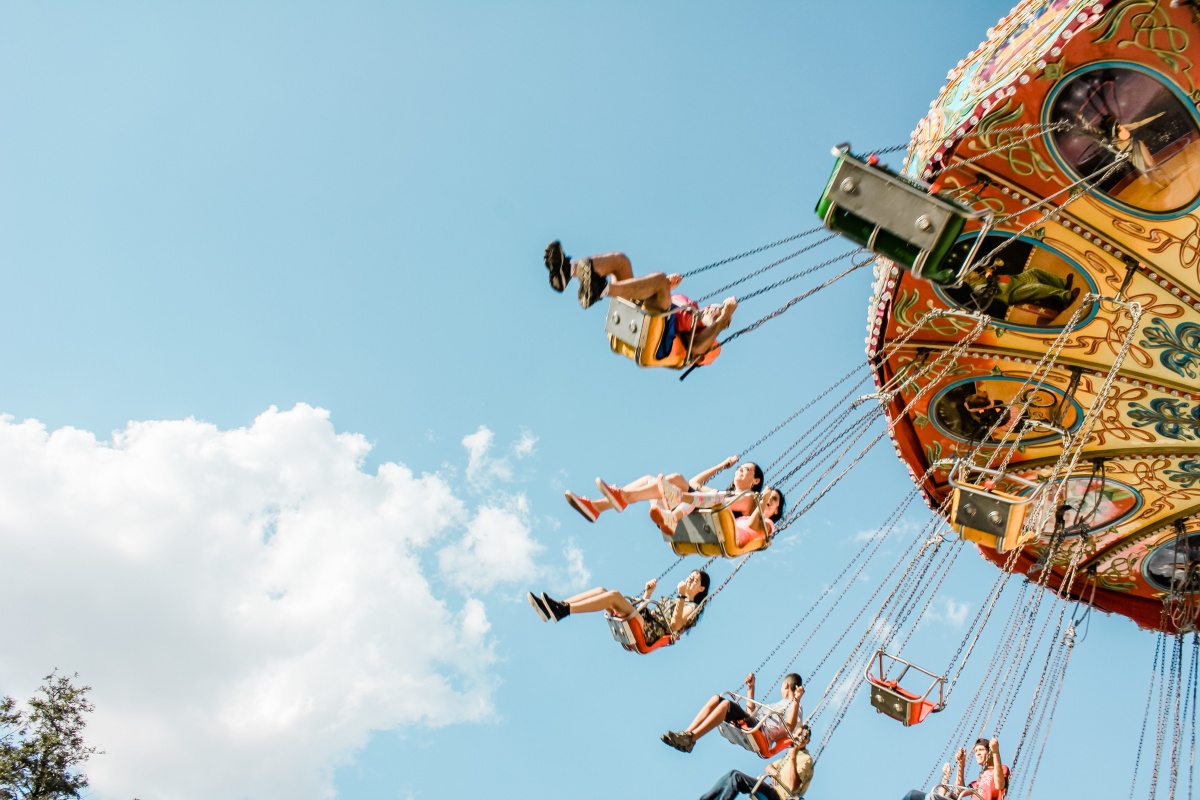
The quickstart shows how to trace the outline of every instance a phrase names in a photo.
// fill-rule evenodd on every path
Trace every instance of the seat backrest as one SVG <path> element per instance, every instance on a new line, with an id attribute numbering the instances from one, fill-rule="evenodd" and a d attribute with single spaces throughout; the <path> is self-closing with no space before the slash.
<path id="1" fill-rule="evenodd" d="M 670 634 L 664 635 L 652 644 L 647 645 L 644 638 L 644 633 L 640 614 L 636 613 L 627 618 L 619 616 L 606 612 L 605 617 L 614 638 L 625 650 L 642 654 L 646 654 L 670 645 L 674 644 L 678 637 Z"/>
<path id="2" fill-rule="evenodd" d="M 952 526 L 965 539 L 1003 553 L 1036 536 L 1021 536 L 1029 500 L 1020 496 L 967 484 L 960 484 L 953 489 L 951 513 Z"/>
<path id="3" fill-rule="evenodd" d="M 953 283 L 957 278 L 957 270 L 943 269 L 942 264 L 952 249 L 968 218 L 976 217 L 972 210 L 958 203 L 936 195 L 878 164 L 864 162 L 842 151 L 816 209 L 828 228 L 912 270 L 915 275 L 939 283 Z"/>
<path id="4" fill-rule="evenodd" d="M 611 298 L 605 324 L 612 351 L 634 361 L 640 366 L 682 369 L 688 365 L 688 349 L 677 335 L 669 352 L 663 359 L 656 358 L 656 353 L 667 327 L 667 318 L 677 312 L 673 311 L 663 314 L 657 314 L 621 298 Z"/>

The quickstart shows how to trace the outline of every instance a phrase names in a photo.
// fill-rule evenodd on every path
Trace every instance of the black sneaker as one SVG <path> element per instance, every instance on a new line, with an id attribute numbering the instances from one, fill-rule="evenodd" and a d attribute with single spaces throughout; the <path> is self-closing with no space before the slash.
<path id="1" fill-rule="evenodd" d="M 607 286 L 607 280 L 602 276 L 597 275 L 593 272 L 591 258 L 584 258 L 575 263 L 575 272 L 580 284 L 578 295 L 579 302 L 582 308 L 587 309 L 598 301 Z"/>
<path id="2" fill-rule="evenodd" d="M 542 592 L 540 599 L 547 610 L 550 617 L 557 622 L 567 617 L 570 613 L 569 606 L 565 603 L 552 599 L 546 594 Z"/>
<path id="3" fill-rule="evenodd" d="M 530 604 L 543 622 L 549 621 L 551 614 L 541 599 L 532 593 L 527 593 L 527 599 Z"/>
<path id="4" fill-rule="evenodd" d="M 544 252 L 544 262 L 549 272 L 549 281 L 552 288 L 557 292 L 563 292 L 570 278 L 571 264 L 570 258 L 564 254 L 561 244 L 557 239 L 547 245 Z"/>

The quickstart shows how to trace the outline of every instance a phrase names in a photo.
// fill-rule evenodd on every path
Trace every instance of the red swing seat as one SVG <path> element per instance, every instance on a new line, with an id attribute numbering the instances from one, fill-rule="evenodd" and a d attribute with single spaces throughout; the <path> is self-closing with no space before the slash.
<path id="1" fill-rule="evenodd" d="M 648 645 L 645 640 L 643 622 L 640 612 L 641 605 L 631 597 L 630 601 L 640 610 L 627 617 L 618 616 L 605 611 L 605 617 L 614 638 L 625 650 L 642 654 L 647 654 L 676 643 L 680 635 L 674 633 L 669 633 Z"/>
<path id="2" fill-rule="evenodd" d="M 720 725 L 718 730 L 725 739 L 752 752 L 761 758 L 771 758 L 791 746 L 791 739 L 788 735 L 775 740 L 768 739 L 761 729 L 768 715 L 764 714 L 754 726 L 748 726 L 745 721 L 730 722 L 724 720 Z M 728 691 L 725 695 L 731 703 L 737 702 L 742 698 Z"/>
<path id="3" fill-rule="evenodd" d="M 879 650 L 871 660 L 879 665 L 875 675 L 869 663 L 864 677 L 870 686 L 870 702 L 878 713 L 882 713 L 900 722 L 906 727 L 918 724 L 930 715 L 944 709 L 944 676 L 938 676 L 908 662 Z M 900 686 L 900 682 L 911 669 L 928 676 L 933 681 L 923 694 L 918 694 Z M 895 678 L 888 678 L 884 658 L 904 667 Z M 936 702 L 931 696 L 935 688 L 938 692 Z"/>

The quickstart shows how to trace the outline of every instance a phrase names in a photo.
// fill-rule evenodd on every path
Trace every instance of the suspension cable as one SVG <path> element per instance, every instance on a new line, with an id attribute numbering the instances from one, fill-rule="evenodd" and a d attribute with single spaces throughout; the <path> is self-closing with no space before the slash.
<path id="1" fill-rule="evenodd" d="M 681 274 L 683 278 L 687 278 L 709 270 L 759 253 L 821 231 L 825 229 L 823 225 L 787 237 L 776 241 L 706 265 Z"/>

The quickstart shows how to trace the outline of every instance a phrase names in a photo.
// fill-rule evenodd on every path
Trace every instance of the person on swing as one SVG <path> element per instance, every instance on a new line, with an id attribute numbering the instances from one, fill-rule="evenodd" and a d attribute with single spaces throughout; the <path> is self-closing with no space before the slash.
<path id="1" fill-rule="evenodd" d="M 973 754 L 981 769 L 980 777 L 966 786 L 964 776 L 966 756 L 965 748 L 960 748 L 955 755 L 956 764 L 955 787 L 973 788 L 979 800 L 1004 800 L 1009 779 L 1010 769 L 1002 763 L 997 739 L 978 738 L 973 748 Z M 959 789 L 952 789 L 953 794 L 949 796 L 941 793 L 927 793 L 914 789 L 904 796 L 904 800 L 956 800 Z M 947 764 L 942 779 L 948 783 L 949 764 Z"/>
<path id="2" fill-rule="evenodd" d="M 686 295 L 671 293 L 682 282 L 682 275 L 658 272 L 635 277 L 628 257 L 619 251 L 573 260 L 565 254 L 559 241 L 555 239 L 545 248 L 544 257 L 551 287 L 558 292 L 563 292 L 572 277 L 579 281 L 578 300 L 585 310 L 605 296 L 620 298 L 636 303 L 652 313 L 665 313 L 675 308 L 685 308 L 693 303 Z M 717 337 L 728 328 L 738 304 L 736 298 L 728 297 L 719 305 L 709 305 L 695 313 L 686 310 L 672 316 L 668 322 L 668 330 L 658 348 L 669 352 L 674 337 L 691 336 L 691 359 L 702 365 L 710 364 L 720 353 Z"/>
<path id="3" fill-rule="evenodd" d="M 721 777 L 711 789 L 698 800 L 731 800 L 741 794 L 749 795 L 758 800 L 785 800 L 802 797 L 810 785 L 814 770 L 814 760 L 806 749 L 812 735 L 808 724 L 801 724 L 793 737 L 793 744 L 782 757 L 766 767 L 766 777 L 759 779 L 737 770 L 732 770 Z"/>
<path id="4" fill-rule="evenodd" d="M 739 723 L 751 728 L 761 723 L 760 729 L 770 746 L 789 735 L 803 715 L 800 702 L 805 690 L 799 673 L 788 673 L 781 683 L 781 701 L 771 704 L 755 702 L 755 676 L 752 672 L 745 680 L 747 703 L 745 709 L 735 700 L 718 695 L 711 697 L 688 727 L 680 731 L 668 731 L 660 737 L 664 743 L 684 753 L 690 753 L 696 741 L 723 722 Z"/>

